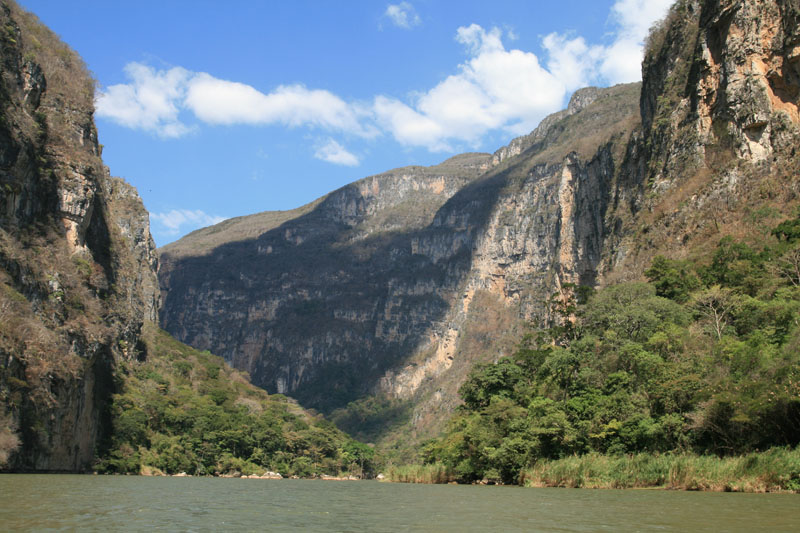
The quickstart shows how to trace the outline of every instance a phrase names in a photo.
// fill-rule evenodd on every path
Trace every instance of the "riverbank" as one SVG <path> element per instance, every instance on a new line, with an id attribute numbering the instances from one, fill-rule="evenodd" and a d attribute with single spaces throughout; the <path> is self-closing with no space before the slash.
<path id="1" fill-rule="evenodd" d="M 362 477 L 350 474 L 338 475 L 339 476 L 323 474 L 316 476 L 303 477 L 295 476 L 285 476 L 279 473 L 271 471 L 262 472 L 261 474 L 253 473 L 249 474 L 235 471 L 213 476 L 196 476 L 182 472 L 171 474 L 165 473 L 158 469 L 144 465 L 140 471 L 139 475 L 146 477 L 211 477 L 228 478 L 251 479 L 267 479 L 271 480 L 282 479 L 313 479 L 327 481 L 359 481 L 363 479 Z"/>
<path id="2" fill-rule="evenodd" d="M 673 490 L 745 492 L 800 492 L 800 447 L 795 449 L 775 448 L 766 451 L 731 457 L 702 456 L 693 454 L 642 454 L 615 456 L 595 454 L 540 461 L 520 474 L 519 485 L 530 487 L 558 487 L 581 488 L 632 489 L 654 488 Z M 407 483 L 451 483 L 459 481 L 455 473 L 439 464 L 394 466 L 388 469 L 385 476 L 388 481 Z M 490 484 L 497 480 L 485 479 L 476 482 Z"/>

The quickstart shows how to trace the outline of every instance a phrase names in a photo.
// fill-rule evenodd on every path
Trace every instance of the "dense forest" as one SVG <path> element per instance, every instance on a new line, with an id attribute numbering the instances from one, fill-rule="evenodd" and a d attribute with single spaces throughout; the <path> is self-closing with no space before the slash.
<path id="1" fill-rule="evenodd" d="M 111 407 L 112 437 L 96 466 L 99 472 L 118 473 L 173 474 L 184 472 L 191 475 L 258 475 L 270 471 L 286 476 L 310 477 L 328 475 L 370 476 L 374 474 L 374 452 L 371 447 L 353 440 L 330 423 L 305 411 L 294 402 L 281 395 L 271 395 L 251 385 L 246 375 L 232 369 L 219 357 L 192 349 L 151 326 L 146 333 L 146 357 L 122 364 L 118 376 L 118 390 Z"/>
<path id="2" fill-rule="evenodd" d="M 725 236 L 706 262 L 655 257 L 646 273 L 648 282 L 630 282 L 609 286 L 595 293 L 588 287 L 567 286 L 548 303 L 560 317 L 559 325 L 527 335 L 513 355 L 475 367 L 459 391 L 464 403 L 450 422 L 445 436 L 427 443 L 423 452 L 425 462 L 440 468 L 441 478 L 469 482 L 485 480 L 514 484 L 536 462 L 596 453 L 607 455 L 685 453 L 726 456 L 800 444 L 800 210 L 796 217 L 778 224 L 756 245 Z"/>

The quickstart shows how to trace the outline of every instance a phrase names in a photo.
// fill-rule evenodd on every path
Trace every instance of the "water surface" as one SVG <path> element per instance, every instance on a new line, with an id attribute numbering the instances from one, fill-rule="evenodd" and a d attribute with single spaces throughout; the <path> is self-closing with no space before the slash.
<path id="1" fill-rule="evenodd" d="M 542 489 L 509 487 L 389 484 L 370 481 L 354 482 L 204 478 L 159 478 L 116 476 L 10 474 L 0 475 L 0 530 L 72 531 L 326 531 L 359 532 L 431 531 L 452 532 L 481 531 L 584 532 L 607 531 L 712 531 L 717 532 L 800 531 L 800 495 L 708 493 L 635 490 Z"/>

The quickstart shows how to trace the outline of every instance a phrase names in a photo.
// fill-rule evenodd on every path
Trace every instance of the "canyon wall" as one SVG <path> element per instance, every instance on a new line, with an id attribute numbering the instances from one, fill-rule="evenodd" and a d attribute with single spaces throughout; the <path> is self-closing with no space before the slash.
<path id="1" fill-rule="evenodd" d="M 160 296 L 156 280 L 157 256 L 149 230 L 149 218 L 134 188 L 117 178 L 111 178 L 101 159 L 93 117 L 94 81 L 80 58 L 34 17 L 11 2 L 0 3 L 0 103 L 2 110 L 0 133 L 0 422 L 6 467 L 17 470 L 81 471 L 87 469 L 110 429 L 109 401 L 115 389 L 113 374 L 117 360 L 136 357 L 143 322 L 156 319 Z"/>

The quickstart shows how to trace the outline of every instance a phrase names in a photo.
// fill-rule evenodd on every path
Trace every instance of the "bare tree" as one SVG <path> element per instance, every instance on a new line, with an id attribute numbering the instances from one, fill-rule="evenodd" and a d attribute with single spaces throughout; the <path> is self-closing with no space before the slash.
<path id="1" fill-rule="evenodd" d="M 800 286 L 800 248 L 796 248 L 789 251 L 779 258 L 774 264 L 774 272 L 787 279 L 794 286 Z"/>
<path id="2" fill-rule="evenodd" d="M 720 287 L 718 284 L 695 294 L 692 298 L 692 302 L 694 309 L 707 318 L 711 323 L 714 332 L 720 341 L 730 316 L 733 307 L 733 292 L 729 289 Z"/>

